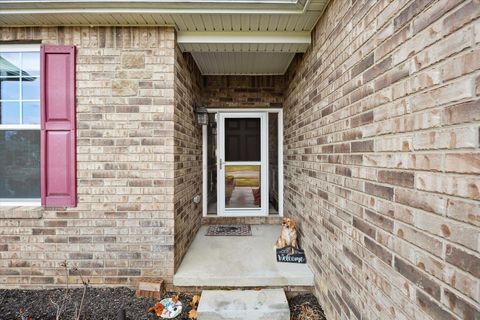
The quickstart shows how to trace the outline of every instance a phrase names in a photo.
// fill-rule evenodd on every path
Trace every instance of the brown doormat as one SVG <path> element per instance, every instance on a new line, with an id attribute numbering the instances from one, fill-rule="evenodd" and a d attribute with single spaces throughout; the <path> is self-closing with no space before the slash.
<path id="1" fill-rule="evenodd" d="M 252 226 L 243 224 L 241 225 L 211 225 L 209 226 L 207 231 L 206 236 L 252 236 L 251 227 Z"/>

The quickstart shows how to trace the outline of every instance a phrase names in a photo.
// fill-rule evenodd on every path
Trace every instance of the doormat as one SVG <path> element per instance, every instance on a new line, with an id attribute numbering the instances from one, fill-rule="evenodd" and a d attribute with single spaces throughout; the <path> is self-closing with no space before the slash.
<path id="1" fill-rule="evenodd" d="M 207 231 L 206 236 L 252 236 L 251 227 L 252 226 L 243 224 L 241 225 L 211 225 L 209 226 Z"/>

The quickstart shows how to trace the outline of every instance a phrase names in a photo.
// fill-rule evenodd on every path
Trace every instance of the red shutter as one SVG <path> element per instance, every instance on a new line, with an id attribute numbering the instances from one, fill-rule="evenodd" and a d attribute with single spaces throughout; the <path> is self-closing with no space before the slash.
<path id="1" fill-rule="evenodd" d="M 76 163 L 75 86 L 75 46 L 65 46 L 43 45 L 41 49 L 41 179 L 41 193 L 42 207 L 76 207 Z"/>

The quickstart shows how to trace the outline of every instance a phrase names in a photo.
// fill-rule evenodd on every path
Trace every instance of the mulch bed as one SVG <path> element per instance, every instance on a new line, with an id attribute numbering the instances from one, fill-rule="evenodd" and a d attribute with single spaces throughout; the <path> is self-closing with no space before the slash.
<path id="1" fill-rule="evenodd" d="M 154 315 L 147 316 L 147 310 L 155 304 L 156 299 L 150 298 L 137 298 L 134 291 L 125 287 L 111 288 L 95 288 L 89 287 L 86 295 L 84 311 L 81 320 L 116 320 L 120 310 L 125 309 L 126 313 L 126 319 L 133 320 L 143 320 L 158 319 Z M 56 310 L 50 299 L 54 301 L 60 301 L 64 293 L 63 289 L 41 290 L 8 290 L 0 289 L 0 320 L 28 319 L 39 320 L 54 320 Z M 305 294 L 289 299 L 292 320 L 325 320 L 322 309 L 313 295 Z M 81 301 L 82 289 L 70 289 L 71 299 L 61 319 L 74 320 L 75 304 Z M 188 320 L 189 304 L 193 295 L 181 293 L 179 297 L 184 307 L 180 316 L 175 319 Z M 171 297 L 174 293 L 166 293 L 164 297 Z M 23 310 L 23 319 L 20 311 Z"/>
<path id="2" fill-rule="evenodd" d="M 302 294 L 289 299 L 289 303 L 291 314 L 291 320 L 326 320 L 323 310 L 319 304 L 317 298 L 312 294 Z"/>

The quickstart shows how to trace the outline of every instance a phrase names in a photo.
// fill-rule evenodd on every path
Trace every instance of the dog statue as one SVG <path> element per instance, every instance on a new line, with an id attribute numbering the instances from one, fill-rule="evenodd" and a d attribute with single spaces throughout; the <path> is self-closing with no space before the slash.
<path id="1" fill-rule="evenodd" d="M 295 251 L 294 252 L 294 248 L 298 249 L 297 238 L 296 222 L 292 219 L 288 218 L 284 218 L 282 222 L 282 226 L 281 233 L 277 241 L 276 240 L 275 248 L 278 249 L 290 246 L 292 247 L 292 255 Z"/>

